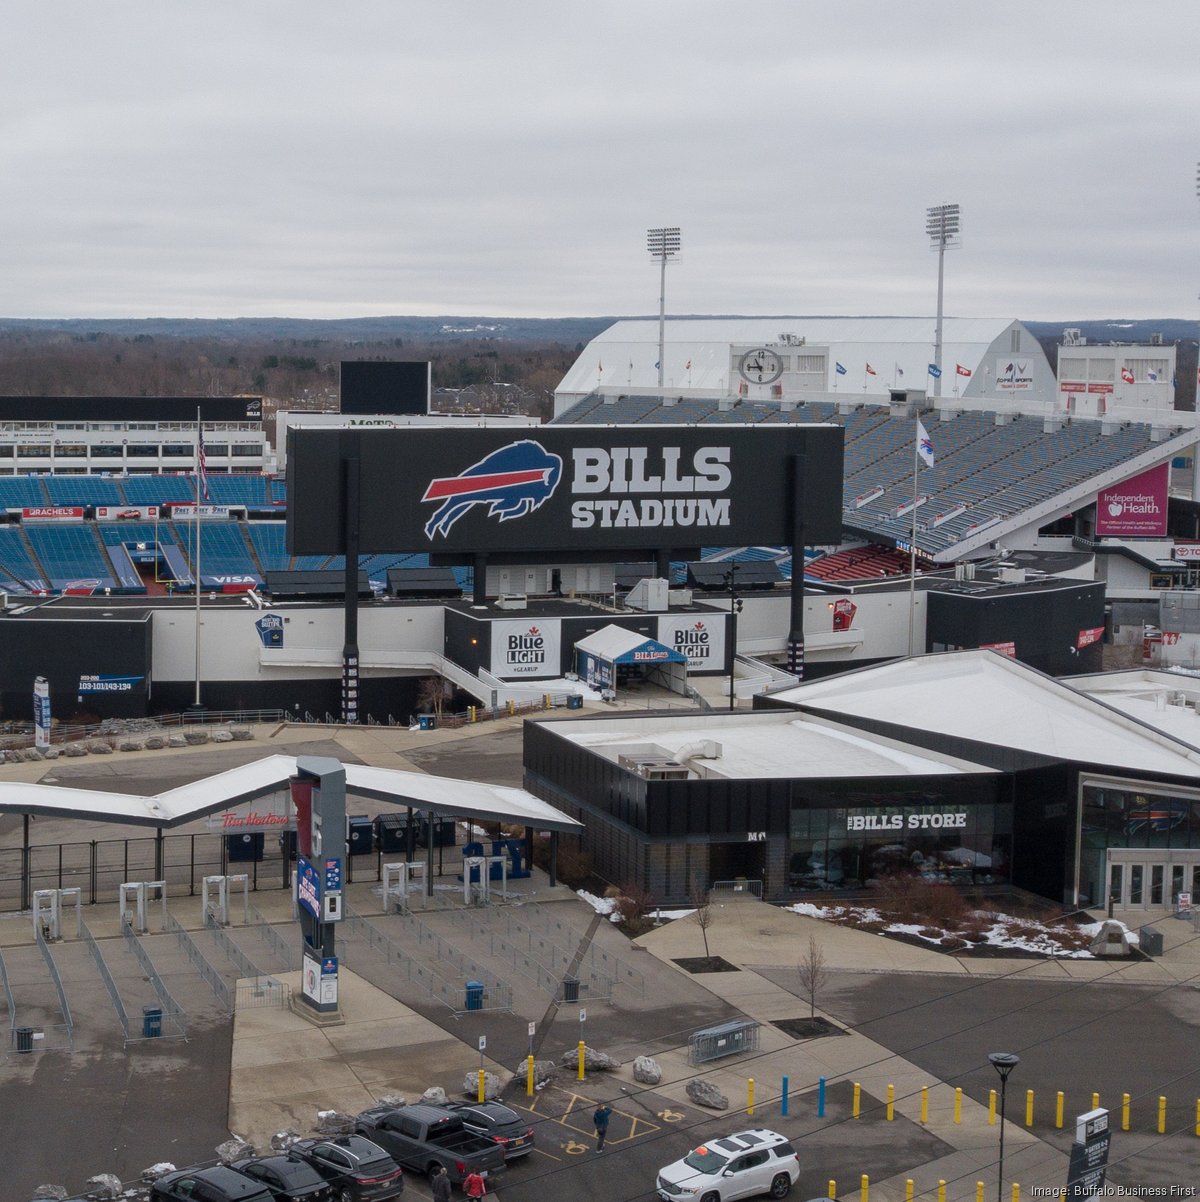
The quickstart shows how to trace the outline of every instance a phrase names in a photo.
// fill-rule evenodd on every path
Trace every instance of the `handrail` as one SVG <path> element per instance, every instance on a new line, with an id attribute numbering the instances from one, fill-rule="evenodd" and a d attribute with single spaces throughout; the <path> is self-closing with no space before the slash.
<path id="1" fill-rule="evenodd" d="M 72 1051 L 74 1047 L 72 1016 L 65 991 L 57 965 L 54 960 L 40 926 L 35 927 L 35 940 L 42 956 L 47 965 L 58 996 L 60 1011 L 63 1017 L 67 1033 L 68 1043 Z"/>
<path id="2" fill-rule="evenodd" d="M 187 1023 L 186 1014 L 169 993 L 164 984 L 148 953 L 134 934 L 131 924 L 123 919 L 121 925 L 123 937 L 144 970 L 161 1004 L 164 1018 L 169 1016 L 175 1023 L 182 1038 L 187 1039 Z M 168 921 L 172 921 L 168 914 Z"/>
<path id="3" fill-rule="evenodd" d="M 3 987 L 10 1020 L 10 1030 L 16 1030 L 16 1004 L 11 989 L 2 953 L 0 953 L 0 983 Z M 12 1042 L 10 1038 L 9 1045 Z"/>
<path id="4" fill-rule="evenodd" d="M 279 934 L 254 904 L 250 902 L 249 911 L 253 920 L 251 927 L 268 945 L 274 953 L 282 959 L 288 971 L 292 971 L 295 966 L 295 948 Z"/>
<path id="5" fill-rule="evenodd" d="M 113 977 L 96 940 L 85 923 L 81 919 L 80 927 L 82 936 L 96 964 L 117 1014 L 125 1043 L 129 1041 L 129 1022 L 128 1015 Z"/>
<path id="6" fill-rule="evenodd" d="M 221 975 L 203 954 L 196 943 L 174 917 L 168 913 L 167 917 L 166 930 L 176 936 L 177 943 L 185 952 L 195 968 L 210 987 L 223 1007 L 229 1011 L 233 1011 L 233 994 Z"/>

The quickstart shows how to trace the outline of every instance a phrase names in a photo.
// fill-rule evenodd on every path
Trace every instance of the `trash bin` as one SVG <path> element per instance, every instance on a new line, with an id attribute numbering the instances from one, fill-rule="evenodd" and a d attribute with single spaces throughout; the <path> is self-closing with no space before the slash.
<path id="1" fill-rule="evenodd" d="M 143 1018 L 143 1026 L 142 1033 L 144 1038 L 160 1037 L 162 1033 L 162 1008 L 158 1006 L 144 1006 L 142 1010 Z"/>
<path id="2" fill-rule="evenodd" d="M 226 835 L 227 853 L 228 862 L 259 862 L 263 860 L 265 836 L 263 831 Z"/>
<path id="3" fill-rule="evenodd" d="M 1148 924 L 1140 929 L 1140 948 L 1147 956 L 1156 957 L 1161 956 L 1163 952 L 1163 937 L 1161 932 Z"/>
<path id="4" fill-rule="evenodd" d="M 578 694 L 572 694 L 568 696 L 566 708 L 569 710 L 577 710 L 582 709 L 583 697 Z"/>
<path id="5" fill-rule="evenodd" d="M 483 1008 L 484 983 L 477 981 L 467 981 L 465 987 L 465 1010 L 470 1011 L 477 1011 Z"/>
<path id="6" fill-rule="evenodd" d="M 419 729 L 423 731 L 427 730 L 431 730 L 435 728 L 435 714 L 422 714 L 418 716 L 418 723 Z"/>
<path id="7" fill-rule="evenodd" d="M 370 854 L 374 849 L 374 832 L 372 819 L 364 815 L 357 815 L 348 817 L 348 851 L 350 855 Z"/>
<path id="8" fill-rule="evenodd" d="M 15 1045 L 17 1053 L 31 1053 L 33 1049 L 33 1040 L 34 1028 L 22 1027 L 14 1030 Z"/>
<path id="9" fill-rule="evenodd" d="M 567 976 L 563 978 L 563 998 L 566 1003 L 578 1002 L 579 998 L 579 989 L 580 983 L 579 979 L 571 976 Z"/>

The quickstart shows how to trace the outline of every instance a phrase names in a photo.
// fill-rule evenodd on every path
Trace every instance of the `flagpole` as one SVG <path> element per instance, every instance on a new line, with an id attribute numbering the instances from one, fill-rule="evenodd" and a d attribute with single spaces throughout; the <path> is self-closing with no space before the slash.
<path id="1" fill-rule="evenodd" d="M 908 653 L 911 658 L 914 654 L 915 598 L 916 521 L 919 460 L 920 434 L 920 419 L 918 414 L 915 419 L 913 446 L 914 450 L 913 471 L 911 535 L 910 548 L 910 599 Z"/>
<path id="2" fill-rule="evenodd" d="M 200 532 L 201 478 L 202 433 L 200 406 L 197 407 L 195 478 L 194 550 L 195 602 L 195 676 L 194 709 L 199 710 L 201 706 L 200 675 L 201 654 L 200 637 L 201 613 Z"/>

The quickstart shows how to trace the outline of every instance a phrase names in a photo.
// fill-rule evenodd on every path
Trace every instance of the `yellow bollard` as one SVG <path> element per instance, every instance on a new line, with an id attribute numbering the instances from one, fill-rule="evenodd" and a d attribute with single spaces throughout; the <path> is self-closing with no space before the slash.
<path id="1" fill-rule="evenodd" d="M 1020 1187 L 1019 1183 L 1013 1182 L 1011 1190 L 1011 1202 L 1020 1202 Z"/>
<path id="2" fill-rule="evenodd" d="M 920 1120 L 923 1125 L 928 1122 L 928 1104 L 929 1094 L 928 1087 L 922 1087 L 921 1092 L 921 1099 Z"/>
<path id="3" fill-rule="evenodd" d="M 997 1118 L 997 1094 L 995 1089 L 989 1091 L 988 1125 L 995 1125 Z"/>
<path id="4" fill-rule="evenodd" d="M 955 1087 L 953 1120 L 955 1124 L 961 1124 L 962 1102 L 963 1091 L 961 1087 Z"/>
<path id="5" fill-rule="evenodd" d="M 915 1188 L 913 1178 L 906 1179 L 905 1190 L 905 1202 L 913 1202 Z"/>
<path id="6" fill-rule="evenodd" d="M 976 1186 L 976 1202 L 984 1202 L 984 1193 L 985 1187 L 983 1181 L 977 1181 Z"/>
<path id="7" fill-rule="evenodd" d="M 860 1182 L 860 1192 L 861 1202 L 869 1202 L 869 1178 L 867 1174 L 862 1174 Z"/>
<path id="8" fill-rule="evenodd" d="M 1128 1093 L 1122 1093 L 1122 1110 L 1121 1129 L 1124 1131 L 1130 1131 L 1130 1111 L 1131 1095 Z"/>
<path id="9" fill-rule="evenodd" d="M 749 1077 L 747 1083 L 747 1114 L 753 1117 L 754 1109 L 755 1081 L 753 1077 Z"/>
<path id="10" fill-rule="evenodd" d="M 485 1101 L 485 1069 L 478 1069 L 478 1102 L 482 1105 Z"/>
<path id="11" fill-rule="evenodd" d="M 1064 1118 L 1064 1092 L 1060 1090 L 1056 1095 L 1055 1127 L 1062 1130 Z"/>
<path id="12" fill-rule="evenodd" d="M 527 1096 L 533 1097 L 534 1093 L 535 1079 L 534 1058 L 532 1054 L 527 1057 Z"/>
<path id="13" fill-rule="evenodd" d="M 857 1120 L 860 1117 L 861 1105 L 861 1087 L 859 1083 L 855 1082 L 853 1086 L 852 1109 L 852 1117 Z"/>
<path id="14" fill-rule="evenodd" d="M 1034 1097 L 1034 1091 L 1030 1088 L 1026 1093 L 1025 1123 L 1027 1127 L 1033 1127 Z"/>
<path id="15" fill-rule="evenodd" d="M 1165 1134 L 1167 1101 L 1165 1096 L 1160 1095 L 1158 1102 L 1158 1114 L 1157 1131 L 1160 1135 Z"/>
<path id="16" fill-rule="evenodd" d="M 585 1080 L 585 1041 L 581 1040 L 578 1043 L 578 1080 Z"/>
<path id="17" fill-rule="evenodd" d="M 944 1179 L 939 1179 L 938 1183 L 937 1202 L 946 1202 L 946 1183 Z"/>
<path id="18" fill-rule="evenodd" d="M 894 1084 L 888 1083 L 886 1091 L 886 1117 L 887 1121 L 893 1121 L 894 1117 L 894 1097 L 895 1093 Z"/>
<path id="19" fill-rule="evenodd" d="M 830 1179 L 827 1184 L 827 1193 L 831 1202 L 836 1202 L 836 1179 Z"/>
<path id="20" fill-rule="evenodd" d="M 1092 1109 L 1095 1110 L 1100 1108 L 1100 1094 L 1097 1092 L 1093 1092 L 1092 1097 Z"/>
<path id="21" fill-rule="evenodd" d="M 1200 1137 L 1200 1099 L 1197 1099 L 1196 1106 L 1196 1111 L 1195 1132 L 1196 1136 Z"/>
<path id="22" fill-rule="evenodd" d="M 469 723 L 476 723 L 476 706 L 468 706 Z"/>

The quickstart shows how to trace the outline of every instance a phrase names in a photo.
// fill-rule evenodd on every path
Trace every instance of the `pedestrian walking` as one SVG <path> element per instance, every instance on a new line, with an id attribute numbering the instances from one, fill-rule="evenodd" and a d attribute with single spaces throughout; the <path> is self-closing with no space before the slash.
<path id="1" fill-rule="evenodd" d="M 438 1166 L 431 1181 L 432 1195 L 433 1202 L 451 1202 L 452 1192 L 452 1185 L 445 1166 Z"/>
<path id="2" fill-rule="evenodd" d="M 612 1110 L 606 1103 L 600 1102 L 593 1113 L 593 1122 L 595 1127 L 597 1140 L 596 1152 L 599 1153 L 603 1151 Z"/>
<path id="3" fill-rule="evenodd" d="M 482 1199 L 486 1193 L 486 1183 L 483 1177 L 476 1171 L 472 1171 L 463 1181 L 462 1186 L 465 1195 L 471 1199 Z"/>

